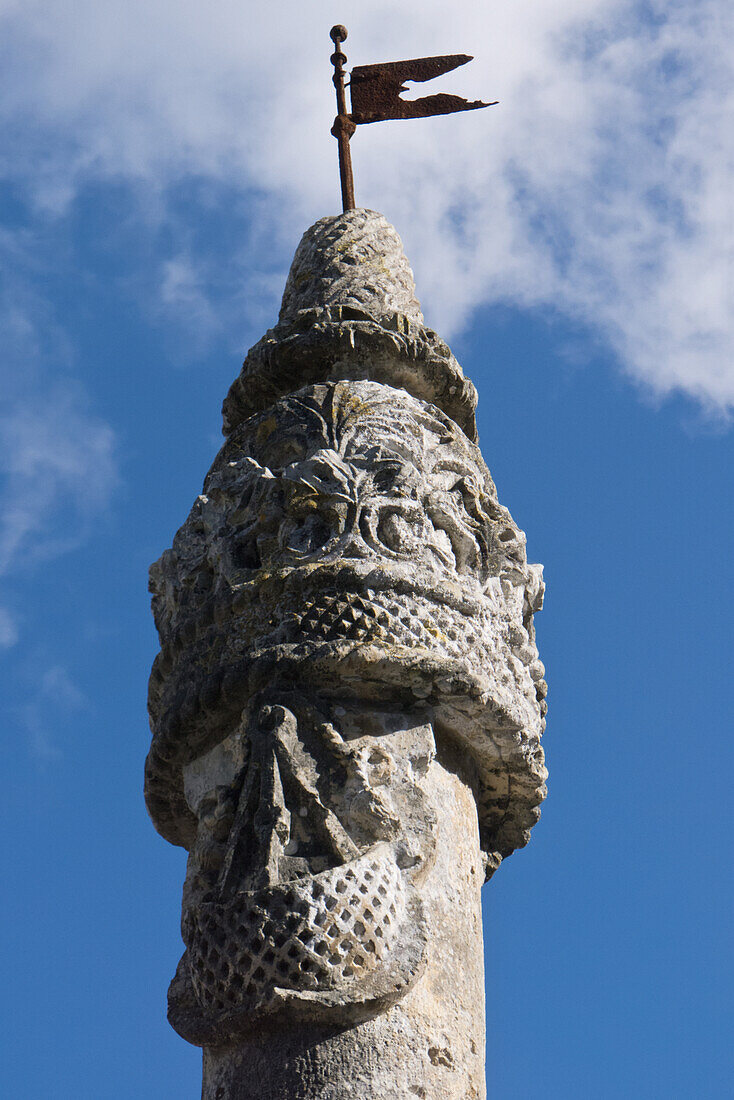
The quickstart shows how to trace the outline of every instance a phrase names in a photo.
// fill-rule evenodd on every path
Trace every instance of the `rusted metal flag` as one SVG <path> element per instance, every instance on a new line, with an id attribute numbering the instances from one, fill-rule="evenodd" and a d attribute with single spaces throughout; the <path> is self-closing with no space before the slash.
<path id="1" fill-rule="evenodd" d="M 348 37 L 345 26 L 337 25 L 332 28 L 330 34 L 336 46 L 331 58 L 335 70 L 333 79 L 337 96 L 337 116 L 331 131 L 339 142 L 339 157 L 343 210 L 355 208 L 353 177 L 349 142 L 358 125 L 393 119 L 419 118 L 482 108 L 496 104 L 479 101 L 468 101 L 458 96 L 442 93 L 426 96 L 416 100 L 403 100 L 400 94 L 407 90 L 406 81 L 424 82 L 448 72 L 472 60 L 472 56 L 462 54 L 420 58 L 390 63 L 383 63 L 353 68 L 349 82 L 352 111 L 347 114 L 346 105 L 344 64 L 348 60 L 339 45 Z"/>

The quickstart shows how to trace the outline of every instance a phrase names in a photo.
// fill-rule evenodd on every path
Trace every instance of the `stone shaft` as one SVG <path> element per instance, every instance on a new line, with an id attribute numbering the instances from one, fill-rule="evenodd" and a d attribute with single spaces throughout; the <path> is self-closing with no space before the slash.
<path id="1" fill-rule="evenodd" d="M 152 604 L 162 647 L 151 672 L 149 702 L 153 739 L 146 767 L 146 800 L 157 830 L 189 853 L 182 907 L 183 954 L 169 990 L 169 1021 L 182 1037 L 204 1049 L 204 1100 L 460 1099 L 484 1097 L 484 1005 L 480 886 L 509 854 L 527 842 L 546 788 L 542 748 L 546 686 L 532 621 L 543 600 L 542 569 L 527 562 L 524 536 L 502 504 L 476 443 L 475 390 L 444 343 L 425 325 L 399 237 L 378 213 L 356 209 L 311 226 L 295 254 L 278 323 L 250 352 L 224 403 L 225 441 L 185 522 L 151 572 Z"/>

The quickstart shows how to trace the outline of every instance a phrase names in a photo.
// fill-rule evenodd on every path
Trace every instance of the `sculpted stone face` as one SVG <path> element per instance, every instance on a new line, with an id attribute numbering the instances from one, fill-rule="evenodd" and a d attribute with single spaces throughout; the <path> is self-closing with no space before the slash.
<path id="1" fill-rule="evenodd" d="M 362 381 L 308 386 L 239 425 L 222 449 L 186 524 L 151 573 L 154 611 L 163 646 L 151 682 L 151 713 L 156 736 L 149 764 L 148 795 L 159 829 L 190 849 L 182 925 L 187 950 L 171 992 L 171 1020 L 184 1036 L 202 1044 L 241 1029 L 254 1014 L 288 1005 L 324 1012 L 332 1005 L 383 1003 L 403 994 L 420 972 L 426 939 L 420 896 L 431 870 L 436 812 L 420 783 L 436 753 L 436 732 L 462 743 L 476 794 L 489 873 L 511 849 L 525 842 L 542 797 L 544 773 L 538 743 L 544 682 L 534 643 L 532 616 L 543 592 L 539 573 L 525 561 L 524 537 L 497 501 L 494 485 L 475 445 L 439 410 L 387 385 Z"/>

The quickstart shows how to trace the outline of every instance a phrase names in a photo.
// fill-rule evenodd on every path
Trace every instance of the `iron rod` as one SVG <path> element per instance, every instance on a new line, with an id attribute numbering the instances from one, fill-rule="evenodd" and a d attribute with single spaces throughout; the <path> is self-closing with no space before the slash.
<path id="1" fill-rule="evenodd" d="M 335 52 L 330 56 L 334 69 L 333 82 L 336 90 L 337 116 L 331 131 L 338 141 L 339 166 L 343 209 L 345 211 L 355 208 L 354 186 L 350 144 L 350 139 L 356 128 L 347 111 L 344 77 L 344 68 L 347 58 L 340 48 L 341 43 L 347 38 L 347 29 L 342 25 L 335 25 L 330 32 L 330 36 L 335 44 Z"/>

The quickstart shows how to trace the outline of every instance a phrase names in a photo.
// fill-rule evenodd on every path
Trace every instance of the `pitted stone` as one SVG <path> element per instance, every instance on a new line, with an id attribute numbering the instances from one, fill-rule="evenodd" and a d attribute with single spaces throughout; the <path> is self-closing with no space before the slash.
<path id="1" fill-rule="evenodd" d="M 369 851 L 360 859 L 308 878 L 291 880 L 251 894 L 238 894 L 224 902 L 203 902 L 191 913 L 185 933 L 194 988 L 209 1017 L 260 1005 L 277 989 L 329 990 L 341 982 L 358 982 L 381 964 L 394 948 L 407 914 L 402 880 L 389 852 Z"/>
<path id="2" fill-rule="evenodd" d="M 149 763 L 148 794 L 153 820 L 168 839 L 180 843 L 193 826 L 181 785 L 181 752 L 205 743 L 222 690 L 230 707 L 245 707 L 259 669 L 288 666 L 300 680 L 320 669 L 324 686 L 369 697 L 387 689 L 424 702 L 441 723 L 453 726 L 478 766 L 480 825 L 490 874 L 509 852 L 526 843 L 545 789 L 541 742 L 544 681 L 539 677 L 533 622 L 543 591 L 539 568 L 527 564 L 524 535 L 497 500 L 496 490 L 479 451 L 446 416 L 404 393 L 370 381 L 306 387 L 243 424 L 220 452 L 187 522 L 151 574 L 154 614 L 165 650 L 151 680 L 150 709 L 155 735 Z M 188 735 L 172 741 L 183 693 L 190 701 Z"/>
<path id="3" fill-rule="evenodd" d="M 182 908 L 184 952 L 169 990 L 169 1021 L 184 1038 L 205 1048 L 203 1100 L 343 1100 L 347 1096 L 379 1096 L 383 1100 L 479 1100 L 485 1096 L 481 884 L 517 848 L 527 843 L 544 795 L 545 670 L 536 650 L 533 620 L 543 600 L 542 568 L 528 563 L 524 536 L 502 504 L 475 440 L 475 391 L 444 343 L 425 326 L 399 236 L 379 214 L 358 209 L 317 223 L 304 235 L 291 268 L 278 323 L 251 351 L 224 404 L 226 440 L 184 525 L 151 571 L 150 583 L 161 648 L 150 677 L 149 708 L 153 739 L 146 767 L 146 803 L 160 833 L 189 852 Z"/>
<path id="4" fill-rule="evenodd" d="M 279 318 L 280 327 L 297 323 L 299 312 L 324 307 L 352 308 L 378 321 L 400 315 L 413 324 L 423 325 L 423 316 L 416 296 L 413 274 L 404 253 L 402 242 L 396 231 L 381 214 L 365 209 L 355 209 L 330 217 L 322 218 L 307 230 L 297 248 L 286 283 Z"/>
<path id="5" fill-rule="evenodd" d="M 396 387 L 439 407 L 458 424 L 471 440 L 476 440 L 476 390 L 443 340 L 424 324 L 415 292 L 412 273 L 395 229 L 380 215 L 360 208 L 317 222 L 303 237 L 291 267 L 278 323 L 249 351 L 240 375 L 233 383 L 223 405 L 223 431 L 228 437 L 246 419 L 270 406 L 275 400 L 307 384 L 340 379 L 369 380 Z"/>

